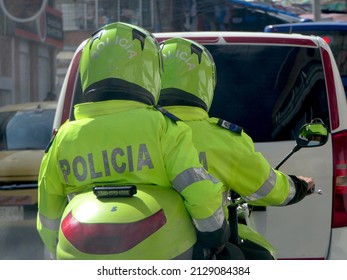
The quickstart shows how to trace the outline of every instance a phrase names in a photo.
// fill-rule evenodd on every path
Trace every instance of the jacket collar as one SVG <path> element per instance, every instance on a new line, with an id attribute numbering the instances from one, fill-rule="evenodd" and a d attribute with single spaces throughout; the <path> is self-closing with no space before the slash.
<path id="1" fill-rule="evenodd" d="M 123 100 L 107 100 L 109 101 L 92 102 L 76 104 L 74 108 L 74 112 L 76 120 L 85 118 L 90 117 L 95 117 L 101 115 L 105 115 L 137 109 L 149 107 L 149 105 L 139 102 L 135 101 Z"/>
<path id="2" fill-rule="evenodd" d="M 164 109 L 168 111 L 172 114 L 176 116 L 183 121 L 196 121 L 205 120 L 209 118 L 209 116 L 207 112 L 203 109 L 198 107 L 188 106 L 165 106 Z"/>

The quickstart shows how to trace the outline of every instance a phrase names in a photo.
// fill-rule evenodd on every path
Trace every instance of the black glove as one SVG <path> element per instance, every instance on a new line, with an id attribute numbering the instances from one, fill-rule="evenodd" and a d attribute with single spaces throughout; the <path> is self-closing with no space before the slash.
<path id="1" fill-rule="evenodd" d="M 307 183 L 303 180 L 300 179 L 294 175 L 289 175 L 293 181 L 295 185 L 296 191 L 294 197 L 286 204 L 289 205 L 297 203 L 303 199 L 304 199 L 307 194 Z"/>

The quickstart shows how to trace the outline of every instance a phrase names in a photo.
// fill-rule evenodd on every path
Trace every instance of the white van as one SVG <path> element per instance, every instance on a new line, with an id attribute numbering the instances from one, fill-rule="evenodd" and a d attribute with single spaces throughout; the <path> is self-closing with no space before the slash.
<path id="1" fill-rule="evenodd" d="M 295 147 L 295 138 L 300 127 L 315 118 L 321 119 L 330 130 L 328 142 L 321 147 L 301 149 L 291 157 L 280 167 L 284 173 L 313 177 L 316 183 L 316 188 L 322 190 L 323 195 L 313 194 L 297 204 L 285 207 L 272 207 L 254 208 L 250 215 L 251 226 L 263 234 L 276 247 L 278 259 L 347 259 L 347 107 L 344 88 L 331 50 L 324 40 L 319 37 L 294 34 L 283 34 L 252 32 L 192 32 L 188 33 L 155 33 L 158 41 L 173 37 L 181 36 L 203 43 L 211 52 L 217 65 L 217 84 L 215 97 L 210 112 L 211 116 L 217 116 L 241 126 L 253 139 L 258 150 L 264 154 L 274 167 Z M 84 42 L 76 51 L 69 68 L 60 94 L 54 127 L 58 128 L 67 119 L 74 120 L 73 104 L 84 102 L 78 72 L 78 64 Z"/>

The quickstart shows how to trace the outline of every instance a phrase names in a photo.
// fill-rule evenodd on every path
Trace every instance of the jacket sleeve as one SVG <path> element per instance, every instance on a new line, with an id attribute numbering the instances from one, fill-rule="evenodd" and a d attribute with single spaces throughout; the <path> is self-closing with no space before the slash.
<path id="1" fill-rule="evenodd" d="M 296 202 L 303 198 L 303 189 L 302 182 L 295 177 L 286 174 L 279 170 L 273 168 L 263 154 L 255 150 L 254 144 L 251 138 L 246 133 L 242 133 L 242 137 L 238 138 L 237 146 L 233 147 L 234 155 L 238 160 L 233 163 L 232 167 L 232 171 L 225 181 L 239 194 L 243 197 L 245 201 L 251 205 L 260 206 L 285 206 Z"/>
<path id="2" fill-rule="evenodd" d="M 37 226 L 37 230 L 45 246 L 52 256 L 56 256 L 56 248 L 61 217 L 67 203 L 67 199 L 64 193 L 59 179 L 56 165 L 53 160 L 54 156 L 54 143 L 50 150 L 45 153 L 41 164 L 38 182 L 38 192 L 39 198 L 38 203 Z"/>
<path id="3" fill-rule="evenodd" d="M 162 141 L 166 168 L 169 180 L 171 181 L 172 185 L 183 197 L 186 208 L 189 213 L 198 232 L 198 239 L 207 247 L 212 248 L 222 246 L 228 239 L 230 234 L 223 209 L 223 184 L 206 171 L 202 166 L 199 161 L 198 153 L 193 144 L 191 130 L 187 125 L 180 121 L 176 123 L 168 121 L 167 129 Z"/>

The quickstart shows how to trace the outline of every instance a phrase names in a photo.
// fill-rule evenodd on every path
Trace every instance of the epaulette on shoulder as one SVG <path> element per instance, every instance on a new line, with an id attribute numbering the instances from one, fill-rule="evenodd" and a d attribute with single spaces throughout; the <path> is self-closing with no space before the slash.
<path id="1" fill-rule="evenodd" d="M 161 112 L 164 115 L 168 117 L 175 122 L 180 121 L 182 120 L 175 115 L 166 110 L 162 107 L 159 105 L 155 105 L 154 108 Z"/>
<path id="2" fill-rule="evenodd" d="M 243 128 L 235 124 L 229 122 L 222 119 L 218 119 L 218 120 L 217 124 L 222 127 L 238 134 L 241 134 L 243 130 Z"/>
<path id="3" fill-rule="evenodd" d="M 61 128 L 62 127 L 69 123 L 70 121 L 68 118 L 59 128 L 55 129 L 54 130 L 52 134 L 51 140 L 50 141 L 46 147 L 45 152 L 46 153 L 48 152 L 58 132 Z"/>
<path id="4" fill-rule="evenodd" d="M 58 132 L 58 130 L 54 130 L 53 134 L 50 140 L 50 141 L 46 147 L 44 153 L 47 153 L 49 150 Z"/>

